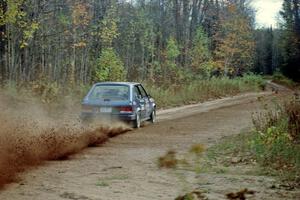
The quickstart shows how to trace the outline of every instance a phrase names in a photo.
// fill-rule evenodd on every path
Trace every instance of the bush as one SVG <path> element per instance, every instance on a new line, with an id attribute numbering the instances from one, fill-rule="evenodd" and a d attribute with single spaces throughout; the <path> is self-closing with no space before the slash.
<path id="1" fill-rule="evenodd" d="M 274 108 L 266 108 L 264 112 L 254 116 L 253 120 L 255 127 L 254 138 L 251 142 L 251 147 L 253 150 L 258 161 L 264 166 L 269 166 L 274 169 L 279 170 L 283 170 L 287 172 L 293 172 L 293 174 L 300 175 L 300 125 L 300 103 L 295 101 L 290 102 L 282 105 L 278 105 Z"/>
<path id="2" fill-rule="evenodd" d="M 197 80 L 189 82 L 183 83 L 180 85 L 162 85 L 156 86 L 152 84 L 146 84 L 146 87 L 151 95 L 155 98 L 159 107 L 170 107 L 201 102 L 211 99 L 215 99 L 223 97 L 230 96 L 245 92 L 256 91 L 261 91 L 265 82 L 261 76 L 251 75 L 246 75 L 246 76 L 233 79 L 225 78 L 214 78 L 201 80 Z"/>
<path id="3" fill-rule="evenodd" d="M 290 79 L 286 77 L 282 74 L 279 72 L 275 72 L 272 78 L 272 79 L 274 82 L 285 86 L 290 88 L 294 88 L 297 87 L 297 84 L 293 81 Z"/>
<path id="4" fill-rule="evenodd" d="M 288 119 L 288 129 L 290 136 L 293 140 L 294 141 L 298 143 L 300 142 L 300 103 L 298 102 L 294 102 L 296 103 L 291 103 L 286 105 L 285 108 L 285 112 L 287 113 Z"/>

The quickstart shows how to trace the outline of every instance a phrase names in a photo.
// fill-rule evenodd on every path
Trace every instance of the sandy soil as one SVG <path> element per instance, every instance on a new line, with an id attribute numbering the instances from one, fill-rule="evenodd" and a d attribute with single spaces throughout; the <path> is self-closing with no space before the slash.
<path id="1" fill-rule="evenodd" d="M 175 199 L 179 194 L 183 194 L 183 189 L 198 187 L 207 191 L 208 199 L 224 199 L 227 192 L 237 191 L 243 188 L 247 188 L 258 191 L 252 199 L 295 199 L 300 196 L 299 191 L 289 191 L 269 188 L 276 181 L 270 177 L 248 175 L 236 173 L 224 174 L 215 174 L 205 173 L 195 176 L 190 172 L 183 172 L 188 178 L 187 183 L 181 181 L 173 170 L 162 170 L 157 167 L 157 159 L 171 149 L 177 152 L 186 152 L 192 144 L 200 143 L 210 147 L 223 137 L 238 133 L 242 130 L 251 127 L 251 113 L 260 107 L 256 97 L 271 94 L 265 93 L 263 94 L 249 94 L 181 108 L 176 108 L 158 112 L 158 118 L 159 122 L 154 125 L 147 125 L 142 128 L 114 138 L 98 147 L 86 149 L 82 153 L 72 156 L 69 160 L 48 162 L 23 174 L 21 182 L 8 185 L 0 194 L 0 200 L 33 200 L 37 199 L 54 200 L 61 200 L 65 199 L 78 200 L 132 200 Z"/>

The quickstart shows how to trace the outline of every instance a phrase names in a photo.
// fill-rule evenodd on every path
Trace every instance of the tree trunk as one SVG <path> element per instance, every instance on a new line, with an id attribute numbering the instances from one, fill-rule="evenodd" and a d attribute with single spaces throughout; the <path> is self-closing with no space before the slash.
<path id="1" fill-rule="evenodd" d="M 4 24 L 2 25 L 0 25 L 0 84 L 2 85 L 6 79 L 7 72 L 6 71 L 6 55 L 7 47 L 6 30 L 6 25 Z M 5 14 L 5 12 L 7 8 L 6 1 L 4 0 L 0 0 L 0 6 L 3 10 Z"/>

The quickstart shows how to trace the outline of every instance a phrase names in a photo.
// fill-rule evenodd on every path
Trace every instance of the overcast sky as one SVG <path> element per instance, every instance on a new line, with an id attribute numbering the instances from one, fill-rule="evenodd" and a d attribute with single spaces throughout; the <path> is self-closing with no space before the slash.
<path id="1" fill-rule="evenodd" d="M 256 21 L 258 26 L 264 26 L 268 27 L 272 25 L 274 27 L 276 27 L 277 22 L 276 21 L 278 14 L 281 9 L 283 1 L 284 0 L 253 0 L 252 6 L 253 4 L 253 6 L 257 11 Z"/>

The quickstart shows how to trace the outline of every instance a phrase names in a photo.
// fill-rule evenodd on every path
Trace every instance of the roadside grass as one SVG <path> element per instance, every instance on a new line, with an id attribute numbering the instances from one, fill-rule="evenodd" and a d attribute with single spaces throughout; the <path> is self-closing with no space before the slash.
<path id="1" fill-rule="evenodd" d="M 204 162 L 202 163 L 209 171 L 218 173 L 229 172 L 232 165 L 244 165 L 251 166 L 251 171 L 236 171 L 233 173 L 245 173 L 250 174 L 275 176 L 281 180 L 296 183 L 296 184 L 300 182 L 300 103 L 298 102 L 293 101 L 286 103 L 266 106 L 262 112 L 253 114 L 254 129 L 251 131 L 244 131 L 240 134 L 224 138 L 212 147 L 208 148 L 205 154 Z"/>
<path id="2" fill-rule="evenodd" d="M 226 78 L 214 78 L 203 80 L 198 80 L 188 83 L 184 83 L 180 85 L 164 86 L 159 86 L 148 84 L 145 85 L 151 95 L 157 100 L 157 104 L 160 108 L 173 107 L 188 104 L 203 102 L 208 100 L 221 98 L 223 97 L 236 95 L 240 93 L 251 92 L 255 92 L 264 90 L 266 85 L 266 81 L 260 76 L 254 75 L 245 75 L 244 77 L 240 77 L 232 79 Z"/>
<path id="3" fill-rule="evenodd" d="M 272 176 L 279 181 L 269 182 L 266 187 L 273 189 L 285 190 L 289 191 L 299 187 L 299 177 L 297 173 L 289 168 L 283 168 L 279 169 L 274 167 L 268 163 L 268 165 L 262 164 L 258 158 L 259 155 L 253 150 L 252 142 L 256 137 L 255 133 L 249 131 L 245 131 L 237 135 L 229 136 L 222 139 L 216 144 L 207 149 L 203 154 L 199 162 L 195 162 L 201 170 L 201 171 L 195 170 L 195 165 L 192 169 L 195 174 L 202 173 L 211 175 L 216 174 L 221 174 L 221 176 L 225 176 L 228 181 L 233 182 L 241 181 L 241 179 L 236 177 L 236 175 L 247 176 Z M 187 194 L 179 196 L 175 199 L 206 199 L 210 192 L 203 190 L 199 191 L 199 187 L 196 182 L 197 189 L 193 191 L 194 186 L 187 187 L 182 192 Z M 245 188 L 239 191 L 227 193 L 224 197 L 228 199 L 249 199 L 245 196 L 253 196 L 256 191 Z M 187 180 L 186 173 L 187 169 L 181 169 L 181 179 L 178 179 L 180 183 L 185 183 L 185 185 L 189 185 Z M 194 194 L 201 194 L 201 198 L 200 198 Z M 293 158 L 298 156 L 296 153 Z M 256 180 L 260 181 L 263 179 L 258 179 Z M 293 151 L 294 153 L 298 152 Z M 191 191 L 193 192 L 186 192 Z"/>
<path id="4" fill-rule="evenodd" d="M 251 149 L 253 150 L 255 157 L 259 163 L 261 165 L 272 172 L 278 175 L 283 179 L 300 183 L 300 101 L 291 100 L 291 101 L 282 104 L 278 104 L 275 108 L 266 107 L 264 111 L 253 118 L 253 122 L 255 126 L 254 138 L 251 142 Z"/>
<path id="5" fill-rule="evenodd" d="M 272 76 L 269 77 L 267 78 L 271 78 L 273 82 L 277 83 L 278 84 L 283 85 L 291 89 L 295 89 L 300 88 L 299 83 L 297 83 L 290 79 L 285 76 L 279 72 L 277 72 Z"/>
<path id="6" fill-rule="evenodd" d="M 176 85 L 158 85 L 145 82 L 144 84 L 147 90 L 155 99 L 159 108 L 171 107 L 201 102 L 205 101 L 234 95 L 245 92 L 253 92 L 260 91 L 265 89 L 266 83 L 262 76 L 250 74 L 243 76 L 232 79 L 226 78 L 214 78 L 201 80 L 197 80 Z M 45 104 L 47 108 L 58 110 L 62 110 L 66 107 L 73 107 L 79 104 L 90 88 L 90 85 L 63 86 L 53 82 L 42 79 L 37 81 L 26 83 L 7 82 L 2 88 L 1 93 L 10 98 L 12 102 L 17 102 L 34 99 L 41 104 Z"/>
<path id="7" fill-rule="evenodd" d="M 147 90 L 155 99 L 159 108 L 173 107 L 187 104 L 191 104 L 224 97 L 236 95 L 240 93 L 261 91 L 265 89 L 266 83 L 262 76 L 250 74 L 243 76 L 232 79 L 226 78 L 215 78 L 198 80 L 182 83 L 179 85 L 158 85 L 145 82 L 144 84 Z M 27 83 L 8 82 L 1 88 L 1 93 L 10 99 L 11 102 L 22 102 L 35 100 L 35 102 L 46 105 L 45 108 L 48 110 L 65 110 L 66 108 L 77 107 L 90 88 L 90 85 L 64 86 L 58 84 L 44 79 Z"/>

